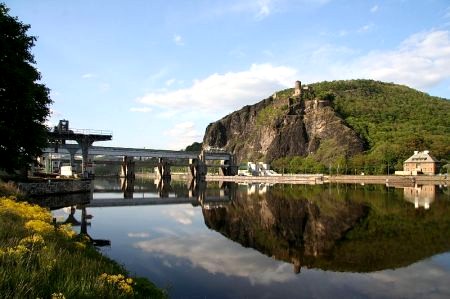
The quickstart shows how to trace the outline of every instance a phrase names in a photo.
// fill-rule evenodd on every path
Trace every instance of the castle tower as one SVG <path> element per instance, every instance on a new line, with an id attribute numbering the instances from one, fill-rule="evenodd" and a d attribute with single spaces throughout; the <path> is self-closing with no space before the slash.
<path id="1" fill-rule="evenodd" d="M 301 81 L 296 81 L 295 84 L 294 96 L 296 97 L 300 97 L 301 95 Z"/>

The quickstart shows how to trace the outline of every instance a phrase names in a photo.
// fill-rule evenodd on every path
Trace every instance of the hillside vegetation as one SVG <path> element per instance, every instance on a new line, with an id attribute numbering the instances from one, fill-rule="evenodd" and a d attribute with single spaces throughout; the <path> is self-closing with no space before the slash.
<path id="1" fill-rule="evenodd" d="M 321 82 L 309 85 L 315 92 L 316 97 L 331 99 L 331 106 L 335 111 L 361 138 L 365 143 L 365 152 L 350 157 L 336 148 L 332 141 L 322 145 L 318 152 L 308 156 L 280 158 L 274 161 L 274 165 L 279 171 L 302 172 L 318 171 L 327 172 L 351 173 L 363 171 L 367 173 L 386 173 L 389 164 L 389 172 L 402 169 L 402 164 L 404 160 L 411 156 L 414 150 L 430 150 L 431 154 L 439 160 L 443 166 L 449 163 L 450 157 L 450 100 L 431 96 L 405 86 L 369 80 L 348 80 L 344 81 Z M 292 93 L 293 89 L 282 91 Z M 441 171 L 446 171 L 445 166 Z"/>

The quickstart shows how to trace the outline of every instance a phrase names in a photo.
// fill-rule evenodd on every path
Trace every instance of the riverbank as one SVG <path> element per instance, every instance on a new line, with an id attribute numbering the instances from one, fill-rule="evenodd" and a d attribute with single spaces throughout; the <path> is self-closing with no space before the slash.
<path id="1" fill-rule="evenodd" d="M 449 178 L 443 175 L 427 176 L 407 176 L 381 175 L 377 176 L 371 175 L 333 175 L 333 176 L 317 174 L 295 175 L 287 174 L 289 175 L 271 176 L 230 176 L 206 175 L 206 181 L 225 181 L 241 183 L 265 183 L 274 184 L 278 183 L 293 184 L 313 184 L 336 183 L 348 183 L 371 184 L 385 184 L 401 186 L 411 186 L 416 184 L 431 185 L 448 185 L 450 180 Z"/>
<path id="2" fill-rule="evenodd" d="M 409 186 L 417 184 L 424 185 L 449 185 L 450 179 L 444 175 L 433 175 L 435 176 L 427 175 L 410 176 L 390 175 L 380 175 L 376 176 L 370 175 L 338 175 L 336 176 L 327 176 L 326 181 L 333 183 L 356 183 L 375 184 L 379 184 L 402 185 Z"/>
<path id="3" fill-rule="evenodd" d="M 8 197 L 2 196 L 0 200 L 0 293 L 3 298 L 147 298 L 167 298 L 166 293 L 156 287 L 145 278 L 130 277 L 126 270 L 115 262 L 101 255 L 84 235 L 78 235 L 67 225 L 57 225 L 53 223 L 50 211 L 39 206 L 17 201 L 14 196 Z"/>

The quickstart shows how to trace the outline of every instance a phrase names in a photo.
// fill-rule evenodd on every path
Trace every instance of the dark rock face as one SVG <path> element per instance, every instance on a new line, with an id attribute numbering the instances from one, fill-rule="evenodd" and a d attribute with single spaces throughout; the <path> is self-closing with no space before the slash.
<path id="1" fill-rule="evenodd" d="M 260 159 L 268 162 L 281 157 L 298 155 L 305 156 L 318 150 L 324 141 L 332 140 L 336 147 L 348 155 L 352 155 L 363 151 L 364 144 L 355 131 L 348 127 L 342 119 L 337 115 L 329 102 L 317 99 L 311 100 L 306 100 L 298 98 L 291 98 L 285 97 L 272 97 L 264 100 L 254 105 L 244 107 L 211 124 L 207 127 L 202 146 L 220 147 L 236 154 L 238 161 L 247 159 L 252 160 Z"/>
<path id="2" fill-rule="evenodd" d="M 327 208 L 322 208 L 307 199 L 284 199 L 282 193 L 279 197 L 275 194 L 269 197 L 249 196 L 240 193 L 230 206 L 218 209 L 203 210 L 205 222 L 208 227 L 241 244 L 246 247 L 251 247 L 269 256 L 292 263 L 297 267 L 301 265 L 306 265 L 317 256 L 325 255 L 332 250 L 336 243 L 363 218 L 368 214 L 368 207 L 362 204 L 349 201 L 337 201 L 323 197 L 321 201 L 328 201 Z"/>

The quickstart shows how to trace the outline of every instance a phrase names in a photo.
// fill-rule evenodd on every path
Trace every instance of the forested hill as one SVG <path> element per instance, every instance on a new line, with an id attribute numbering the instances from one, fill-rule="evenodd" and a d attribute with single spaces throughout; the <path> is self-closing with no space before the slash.
<path id="1" fill-rule="evenodd" d="M 388 165 L 390 171 L 402 169 L 402 162 L 412 154 L 414 150 L 430 150 L 431 154 L 446 165 L 450 159 L 450 100 L 435 97 L 402 85 L 369 80 L 345 80 L 310 84 L 308 93 L 302 95 L 301 101 L 293 97 L 294 89 L 288 89 L 277 92 L 272 96 L 253 105 L 244 107 L 209 125 L 204 136 L 203 146 L 219 146 L 236 153 L 240 161 L 251 160 L 264 160 L 271 163 L 279 170 L 283 168 L 292 172 L 315 171 L 325 171 L 333 168 L 350 173 L 362 171 L 369 173 L 386 173 Z"/>
<path id="2" fill-rule="evenodd" d="M 450 100 L 434 97 L 406 86 L 369 80 L 350 80 L 316 83 L 311 85 L 319 97 L 328 93 L 332 94 L 334 98 L 332 105 L 335 110 L 366 142 L 366 150 L 375 154 L 386 152 L 390 155 L 397 156 L 403 159 L 410 156 L 413 150 L 423 150 L 428 149 L 438 159 L 450 159 Z"/>

